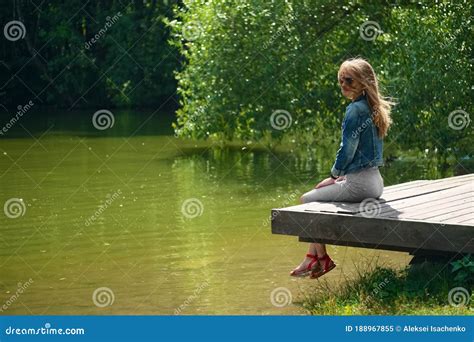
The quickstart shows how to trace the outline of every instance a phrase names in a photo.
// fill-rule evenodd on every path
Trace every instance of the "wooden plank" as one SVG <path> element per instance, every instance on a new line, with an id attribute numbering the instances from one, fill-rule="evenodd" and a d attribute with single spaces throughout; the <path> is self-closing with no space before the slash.
<path id="1" fill-rule="evenodd" d="M 363 209 L 360 202 L 355 203 L 345 202 L 312 202 L 308 203 L 302 204 L 296 206 L 290 207 L 293 210 L 299 211 L 336 213 L 351 214 L 356 214 L 362 211 Z M 398 207 L 397 201 L 405 200 L 402 202 L 398 202 L 402 205 L 406 203 L 406 207 L 414 205 L 420 201 L 419 197 L 424 195 L 407 197 L 397 200 L 386 202 L 383 198 L 376 200 L 379 204 L 380 214 L 384 214 L 386 212 L 398 212 Z M 426 198 L 427 201 L 433 199 L 438 199 L 444 195 L 436 193 L 430 193 L 423 196 L 432 195 Z M 457 193 L 453 191 L 454 194 Z"/>
<path id="2" fill-rule="evenodd" d="M 284 209 L 290 209 L 296 211 L 300 211 L 304 212 L 307 208 L 313 211 L 322 211 L 347 213 L 351 213 L 351 211 L 347 211 L 343 208 L 349 207 L 347 208 L 352 208 L 351 203 L 347 202 L 310 202 L 308 203 L 295 205 L 293 206 L 287 207 Z"/>
<path id="3" fill-rule="evenodd" d="M 384 187 L 384 193 L 385 191 L 388 193 L 397 191 L 403 189 L 409 188 L 417 185 L 421 185 L 423 183 L 431 182 L 428 180 L 414 180 L 416 181 L 412 181 L 395 185 L 388 186 Z"/>
<path id="4" fill-rule="evenodd" d="M 397 216 L 391 217 L 389 218 L 404 219 L 414 219 L 412 220 L 431 222 L 441 223 L 443 221 L 438 217 L 443 217 L 446 215 L 451 215 L 455 214 L 455 213 L 466 209 L 466 207 L 461 207 L 463 208 L 449 208 L 438 213 L 433 213 L 421 216 L 416 215 L 416 213 L 411 213 L 407 214 L 403 213 Z M 425 216 L 430 215 L 429 218 Z"/>
<path id="5" fill-rule="evenodd" d="M 411 188 L 427 185 L 425 184 L 437 184 L 439 183 L 448 184 L 451 182 L 457 182 L 461 180 L 469 182 L 470 181 L 474 181 L 474 174 L 467 174 L 465 175 L 457 176 L 446 178 L 431 180 L 422 180 L 409 182 L 387 187 L 385 186 L 384 193 L 390 193 L 398 191 L 401 189 L 405 190 Z M 424 184 L 419 183 L 423 182 Z"/>
<path id="6" fill-rule="evenodd" d="M 393 193 L 385 195 L 386 194 L 382 194 L 381 199 L 383 199 L 387 202 L 404 198 L 423 195 L 423 194 L 427 194 L 445 190 L 465 185 L 465 181 L 461 180 L 457 181 L 453 181 L 448 183 L 433 183 L 425 184 L 419 187 L 419 188 L 403 190 Z"/>
<path id="7" fill-rule="evenodd" d="M 343 202 L 310 202 L 312 203 L 303 204 L 287 208 L 296 211 L 318 212 L 339 213 L 350 214 L 354 215 L 358 214 L 363 210 L 364 210 L 359 202 L 356 207 Z M 430 204 L 428 203 L 418 203 L 415 197 L 415 202 L 403 202 L 403 206 L 398 206 L 397 204 L 378 202 L 380 203 L 379 214 L 376 216 L 387 217 L 394 217 L 401 213 L 400 209 L 413 207 L 416 205 L 425 206 Z M 455 197 L 462 201 L 468 200 L 464 197 Z M 431 197 L 426 197 L 426 201 L 430 201 Z M 443 200 L 438 198 L 439 201 Z"/>
<path id="8" fill-rule="evenodd" d="M 456 187 L 438 192 L 417 196 L 406 198 L 400 200 L 396 200 L 389 202 L 382 203 L 380 207 L 380 215 L 383 216 L 390 213 L 390 211 L 399 211 L 405 208 L 413 207 L 418 206 L 422 206 L 430 203 L 434 205 L 445 202 L 447 200 L 454 201 L 467 198 L 472 196 L 468 193 L 461 192 L 460 187 Z"/>
<path id="9" fill-rule="evenodd" d="M 350 214 L 359 212 L 359 208 L 360 202 L 357 207 L 355 207 L 347 202 L 311 202 L 303 205 L 302 209 L 305 211 L 327 212 L 342 213 L 346 213 Z"/>
<path id="10" fill-rule="evenodd" d="M 272 233 L 279 234 L 310 237 L 316 239 L 324 239 L 330 241 L 334 244 L 344 242 L 350 245 L 361 244 L 381 246 L 385 248 L 390 247 L 394 249 L 411 250 L 423 249 L 450 252 L 474 253 L 474 239 L 471 227 L 457 224 L 450 224 L 438 225 L 420 221 L 380 218 L 372 218 L 342 214 L 305 212 L 301 211 L 297 212 L 284 209 L 272 210 Z"/>
<path id="11" fill-rule="evenodd" d="M 440 206 L 446 206 L 446 202 L 449 201 L 450 203 L 457 202 L 467 201 L 472 198 L 472 194 L 468 193 L 458 193 L 457 188 L 454 188 L 455 191 L 446 190 L 446 191 L 405 199 L 398 201 L 394 201 L 389 203 L 385 203 L 380 206 L 380 211 L 379 216 L 384 217 L 390 217 L 393 211 L 398 211 L 402 210 L 407 209 L 419 210 L 421 212 L 425 211 L 426 206 L 434 208 Z"/>
<path id="12" fill-rule="evenodd" d="M 418 219 L 427 219 L 432 217 L 438 215 L 451 212 L 467 206 L 472 205 L 473 201 L 472 197 L 464 198 L 466 197 L 462 197 L 457 200 L 441 201 L 435 203 L 431 203 L 430 201 L 422 203 L 418 203 L 408 207 L 405 203 L 404 207 L 394 206 L 391 211 L 387 211 L 379 213 L 378 217 L 410 217 Z"/>
<path id="13" fill-rule="evenodd" d="M 455 218 L 466 214 L 472 213 L 472 206 L 469 205 L 469 206 L 465 208 L 461 208 L 458 210 L 448 213 L 441 215 L 437 215 L 433 217 L 427 218 L 427 220 L 435 221 L 439 222 L 443 222 L 451 218 Z M 473 234 L 474 236 L 474 231 Z"/>
<path id="14" fill-rule="evenodd" d="M 298 211 L 303 208 L 308 211 L 343 213 L 350 213 L 355 214 L 360 212 L 360 203 L 358 202 L 353 203 L 347 202 L 340 202 L 335 201 L 331 202 L 313 202 L 289 207 Z M 410 199 L 411 197 L 420 196 L 426 193 L 435 193 L 445 188 L 450 190 L 450 184 L 446 188 L 446 183 L 441 189 L 433 185 L 443 181 L 444 180 L 428 181 L 423 180 L 421 181 L 412 181 L 423 183 L 424 186 L 430 185 L 430 188 L 425 188 L 418 192 L 407 196 L 407 192 L 402 193 L 398 192 L 399 197 L 404 194 L 404 197 L 398 198 L 394 195 L 386 196 L 385 192 L 379 200 L 381 204 L 382 213 L 384 208 L 385 207 L 390 206 L 389 202 L 405 199 Z M 467 175 L 459 176 L 449 178 L 451 183 L 454 181 L 456 182 L 452 185 L 461 186 L 465 185 L 466 178 L 472 178 L 474 181 L 474 174 Z M 444 195 L 438 194 L 437 196 L 442 196 Z M 408 184 L 407 182 L 402 184 Z"/>
<path id="15" fill-rule="evenodd" d="M 435 187 L 435 185 L 431 185 L 430 187 L 425 187 L 422 192 L 415 194 L 414 195 L 413 190 L 408 190 L 413 194 L 407 197 L 408 193 L 403 190 L 397 194 L 405 195 L 405 197 L 389 199 L 383 197 L 377 200 L 380 206 L 381 213 L 385 213 L 384 208 L 393 208 L 393 202 L 402 200 L 412 201 L 410 205 L 412 205 L 418 201 L 417 197 L 430 195 L 430 197 L 426 197 L 421 201 L 428 201 L 435 198 L 441 198 L 447 194 L 455 194 L 459 192 L 459 190 L 451 190 L 456 188 L 458 186 L 440 189 Z M 302 210 L 310 212 L 326 212 L 341 213 L 356 214 L 361 211 L 361 203 L 359 202 L 354 203 L 346 202 L 312 202 L 292 207 L 291 208 L 295 210 Z M 444 190 L 450 190 L 452 191 L 442 194 L 439 192 Z M 466 185 L 462 181 L 458 184 Z"/>
<path id="16" fill-rule="evenodd" d="M 473 225 L 474 227 L 474 217 L 471 217 L 471 218 L 464 220 L 460 221 L 459 225 L 460 224 L 467 225 Z M 450 221 L 445 221 L 448 222 Z"/>
<path id="17" fill-rule="evenodd" d="M 384 211 L 379 212 L 379 217 L 398 217 L 401 213 L 415 216 L 419 216 L 428 214 L 434 211 L 443 210 L 450 208 L 457 205 L 462 205 L 469 202 L 469 199 L 460 197 L 461 198 L 453 198 L 453 200 L 449 202 L 444 201 L 440 200 L 432 203 L 429 202 L 425 203 L 418 203 L 411 206 L 407 206 L 407 204 L 404 204 L 403 207 L 393 206 L 394 207 L 385 208 Z"/>
<path id="18" fill-rule="evenodd" d="M 314 241 L 339 245 L 405 251 L 415 254 L 422 251 L 449 253 L 474 253 L 474 192 L 474 174 L 471 174 L 432 181 L 414 181 L 391 187 L 378 201 L 381 210 L 376 218 L 361 214 L 361 203 L 337 202 L 316 202 L 298 205 L 292 207 L 272 210 L 272 233 L 298 236 L 301 241 Z"/>
<path id="19" fill-rule="evenodd" d="M 440 183 L 440 182 L 444 183 L 448 183 L 452 181 L 464 180 L 465 181 L 474 181 L 474 173 L 471 173 L 467 174 L 448 177 L 435 179 L 427 180 L 426 181 L 433 183 Z M 407 183 L 401 183 L 404 184 L 409 184 Z"/>
<path id="20" fill-rule="evenodd" d="M 436 220 L 437 217 L 442 215 L 449 214 L 453 212 L 456 212 L 466 208 L 471 208 L 472 211 L 472 199 L 471 201 L 467 201 L 463 203 L 460 203 L 456 205 L 449 205 L 443 208 L 437 210 L 424 213 L 418 213 L 408 212 L 403 214 L 404 217 L 414 217 L 417 219 L 422 219 L 420 220 L 427 219 Z"/>
<path id="21" fill-rule="evenodd" d="M 457 217 L 446 220 L 444 223 L 448 223 L 469 224 L 470 221 L 472 225 L 473 223 L 474 225 L 474 212 L 470 212 L 470 213 Z"/>

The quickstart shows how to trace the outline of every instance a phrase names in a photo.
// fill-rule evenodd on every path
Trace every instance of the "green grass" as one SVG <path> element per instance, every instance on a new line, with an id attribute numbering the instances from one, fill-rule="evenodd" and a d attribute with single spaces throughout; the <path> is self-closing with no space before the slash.
<path id="1" fill-rule="evenodd" d="M 453 263 L 449 265 L 425 263 L 408 267 L 402 270 L 395 270 L 390 268 L 377 266 L 369 266 L 363 270 L 358 269 L 356 278 L 347 279 L 335 288 L 333 283 L 330 283 L 323 278 L 316 282 L 314 289 L 302 300 L 296 303 L 305 308 L 310 314 L 319 315 L 474 315 L 474 296 L 473 292 L 474 278 L 474 262 L 469 255 L 463 259 L 463 263 L 458 262 L 457 266 Z M 465 299 L 466 305 L 454 306 L 449 303 L 448 296 L 450 290 L 457 287 L 462 287 L 469 292 Z"/>

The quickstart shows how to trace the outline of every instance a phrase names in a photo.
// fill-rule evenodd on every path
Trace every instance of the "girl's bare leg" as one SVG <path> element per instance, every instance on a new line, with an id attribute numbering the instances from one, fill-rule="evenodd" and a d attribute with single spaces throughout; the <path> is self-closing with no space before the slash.
<path id="1" fill-rule="evenodd" d="M 309 246 L 308 250 L 308 254 L 315 255 L 319 257 L 323 257 L 326 253 L 326 248 L 325 244 L 315 243 L 310 243 Z M 300 271 L 307 268 L 307 267 L 313 259 L 314 258 L 307 257 L 305 256 L 304 260 L 293 270 L 296 271 Z"/>
<path id="2" fill-rule="evenodd" d="M 314 255 L 318 257 L 318 258 L 322 257 L 327 254 L 326 253 L 326 246 L 325 244 L 315 243 L 310 243 L 309 246 L 308 250 L 308 254 Z M 293 270 L 293 272 L 297 271 L 297 272 L 307 268 L 307 267 L 310 263 L 310 262 L 314 260 L 313 258 L 305 256 L 304 260 Z M 304 203 L 303 198 L 301 198 L 299 202 Z"/>
<path id="3" fill-rule="evenodd" d="M 310 246 L 310 249 L 313 248 L 312 250 L 315 250 L 316 253 L 319 258 L 324 256 L 325 254 L 326 256 L 326 245 L 324 244 L 317 243 L 313 243 L 309 245 L 313 245 L 315 246 L 313 247 Z M 316 255 L 315 253 L 311 253 L 311 254 Z"/>

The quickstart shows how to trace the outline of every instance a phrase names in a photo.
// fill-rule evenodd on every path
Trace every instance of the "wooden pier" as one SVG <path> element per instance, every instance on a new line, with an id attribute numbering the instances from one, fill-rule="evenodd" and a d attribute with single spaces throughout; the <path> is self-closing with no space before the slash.
<path id="1" fill-rule="evenodd" d="M 296 236 L 303 242 L 317 242 L 338 245 L 402 251 L 417 255 L 460 255 L 474 252 L 474 173 L 460 176 L 434 180 L 418 180 L 387 187 L 379 199 L 368 199 L 360 203 L 340 202 L 313 202 L 285 208 L 272 209 L 272 233 Z"/>

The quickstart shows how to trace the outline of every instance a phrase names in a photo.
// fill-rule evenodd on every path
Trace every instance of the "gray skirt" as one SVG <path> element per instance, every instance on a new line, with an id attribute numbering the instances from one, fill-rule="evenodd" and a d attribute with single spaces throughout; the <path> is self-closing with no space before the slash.
<path id="1" fill-rule="evenodd" d="M 302 203 L 318 201 L 358 202 L 362 202 L 364 199 L 371 198 L 377 199 L 382 195 L 384 186 L 383 179 L 377 166 L 360 170 L 346 175 L 344 180 L 335 182 L 336 183 L 306 192 L 301 198 Z"/>

